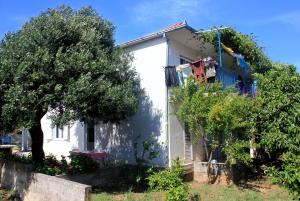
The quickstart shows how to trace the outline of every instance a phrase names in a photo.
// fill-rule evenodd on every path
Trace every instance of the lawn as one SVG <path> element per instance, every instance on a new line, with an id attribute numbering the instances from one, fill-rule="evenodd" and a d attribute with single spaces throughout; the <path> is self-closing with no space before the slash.
<path id="1" fill-rule="evenodd" d="M 15 200 L 19 200 L 17 196 L 16 197 L 16 192 L 12 190 L 8 190 L 6 189 L 0 188 L 0 201 L 8 201 Z"/>
<path id="2" fill-rule="evenodd" d="M 283 189 L 276 185 L 274 185 L 267 181 L 258 181 L 254 182 L 251 182 L 246 185 L 240 186 L 229 186 L 213 185 L 201 184 L 194 182 L 189 183 L 191 187 L 191 193 L 199 193 L 200 195 L 201 201 L 292 201 L 292 199 L 289 195 L 287 191 Z M 146 192 L 148 193 L 135 193 L 128 191 L 129 192 L 117 193 L 92 193 L 92 201 L 160 201 L 164 200 L 164 194 L 162 193 Z"/>

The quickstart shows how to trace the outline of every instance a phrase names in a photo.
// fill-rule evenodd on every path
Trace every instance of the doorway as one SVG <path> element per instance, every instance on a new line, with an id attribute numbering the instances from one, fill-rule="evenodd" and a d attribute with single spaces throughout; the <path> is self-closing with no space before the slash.
<path id="1" fill-rule="evenodd" d="M 89 151 L 91 151 L 95 149 L 95 125 L 93 121 L 86 123 L 86 149 Z"/>

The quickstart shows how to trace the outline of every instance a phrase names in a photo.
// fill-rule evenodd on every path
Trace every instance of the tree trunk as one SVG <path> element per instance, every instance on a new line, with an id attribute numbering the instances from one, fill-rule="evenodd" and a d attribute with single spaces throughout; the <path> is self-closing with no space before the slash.
<path id="1" fill-rule="evenodd" d="M 36 122 L 29 130 L 31 136 L 32 146 L 32 158 L 34 162 L 41 163 L 43 162 L 45 156 L 43 148 L 43 132 L 41 126 L 40 120 Z"/>

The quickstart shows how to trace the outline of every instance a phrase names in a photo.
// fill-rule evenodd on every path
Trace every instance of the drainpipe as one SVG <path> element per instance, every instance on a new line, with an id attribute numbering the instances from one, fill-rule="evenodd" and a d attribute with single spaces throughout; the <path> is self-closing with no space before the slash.
<path id="1" fill-rule="evenodd" d="M 167 85 L 166 87 L 166 93 L 165 99 L 166 103 L 165 114 L 165 128 L 167 139 L 166 139 L 168 146 L 168 165 L 170 168 L 171 164 L 171 159 L 170 155 L 171 151 L 170 146 L 170 140 L 169 123 L 169 91 Z M 166 35 L 166 33 L 164 33 L 162 37 L 166 39 L 166 61 L 165 66 L 168 66 L 169 64 L 169 40 Z"/>
<path id="2" fill-rule="evenodd" d="M 223 89 L 224 87 L 224 74 L 223 70 L 222 57 L 221 41 L 221 34 L 219 29 L 217 29 L 218 36 L 218 40 L 219 56 L 219 62 L 221 74 L 220 78 L 221 76 L 222 85 L 223 83 Z"/>
<path id="3" fill-rule="evenodd" d="M 217 31 L 218 35 L 218 44 L 219 54 L 219 58 L 220 68 L 221 74 L 220 78 L 223 84 L 223 89 L 224 87 L 224 74 L 222 60 L 222 55 L 221 40 L 221 35 L 220 30 L 227 29 L 231 27 L 217 27 L 219 28 L 215 28 L 210 30 L 198 31 L 194 33 L 198 34 L 196 33 L 202 33 L 214 31 Z"/>
<path id="4" fill-rule="evenodd" d="M 28 131 L 29 133 L 28 129 L 25 129 L 25 127 L 22 131 L 22 138 L 21 145 L 22 143 L 21 148 L 22 146 L 21 150 L 24 151 L 28 151 L 28 133 L 29 135 Z"/>

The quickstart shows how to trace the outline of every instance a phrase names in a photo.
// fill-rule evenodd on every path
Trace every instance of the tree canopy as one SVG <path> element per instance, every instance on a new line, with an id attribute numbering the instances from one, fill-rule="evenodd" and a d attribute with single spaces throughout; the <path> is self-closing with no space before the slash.
<path id="1" fill-rule="evenodd" d="M 274 63 L 273 68 L 264 75 L 257 75 L 258 85 L 258 97 L 261 101 L 262 105 L 260 109 L 259 120 L 257 123 L 261 140 L 260 145 L 268 148 L 272 158 L 273 166 L 269 171 L 276 181 L 282 184 L 297 196 L 300 198 L 300 76 L 293 65 Z"/>
<path id="2" fill-rule="evenodd" d="M 69 7 L 64 6 L 57 9 L 50 9 L 33 18 L 18 31 L 14 33 L 8 33 L 1 42 L 0 47 L 0 92 L 1 96 L 0 107 L 1 116 L 0 120 L 1 128 L 7 130 L 17 128 L 29 128 L 32 138 L 33 159 L 40 161 L 43 157 L 42 142 L 40 122 L 41 118 L 49 111 L 55 124 L 63 124 L 75 120 L 89 121 L 94 119 L 106 122 L 118 122 L 135 113 L 138 106 L 138 97 L 140 92 L 139 81 L 137 74 L 130 64 L 132 59 L 127 53 L 115 46 L 113 35 L 114 27 L 111 23 L 100 16 L 89 6 L 76 11 Z"/>

